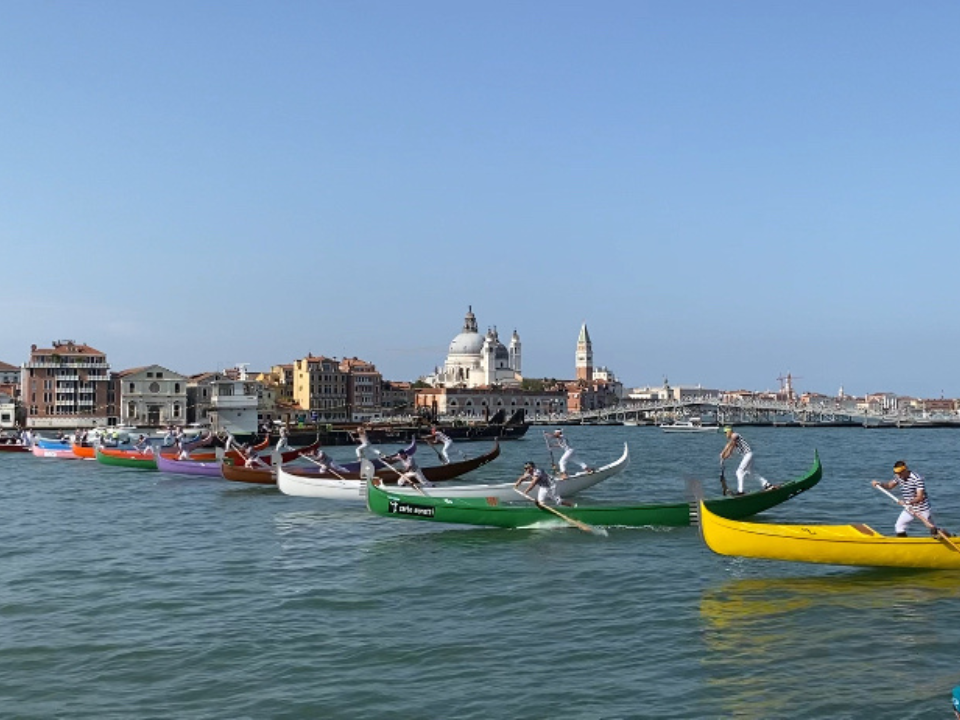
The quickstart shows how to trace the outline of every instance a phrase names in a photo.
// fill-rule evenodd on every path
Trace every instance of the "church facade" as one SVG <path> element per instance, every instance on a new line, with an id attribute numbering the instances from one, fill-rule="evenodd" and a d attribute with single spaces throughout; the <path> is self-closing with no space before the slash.
<path id="1" fill-rule="evenodd" d="M 450 343 L 446 360 L 442 368 L 436 368 L 434 374 L 424 378 L 424 382 L 433 387 L 460 388 L 473 388 L 499 386 L 504 387 L 519 387 L 522 381 L 521 364 L 521 345 L 518 333 L 514 331 L 507 347 L 500 341 L 496 328 L 492 327 L 484 334 L 479 333 L 477 322 L 471 306 L 467 311 L 461 331 Z"/>

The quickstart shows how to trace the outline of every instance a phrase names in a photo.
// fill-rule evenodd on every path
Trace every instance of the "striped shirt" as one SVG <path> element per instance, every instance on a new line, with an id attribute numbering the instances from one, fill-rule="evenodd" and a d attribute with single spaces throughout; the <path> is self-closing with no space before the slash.
<path id="1" fill-rule="evenodd" d="M 541 486 L 547 488 L 551 488 L 555 486 L 555 481 L 552 476 L 551 476 L 540 468 L 536 468 L 528 472 L 528 476 L 533 480 L 532 486 L 536 487 Z"/>
<path id="2" fill-rule="evenodd" d="M 751 452 L 751 447 L 743 437 L 737 433 L 733 433 L 732 438 L 735 448 L 740 454 L 745 455 Z"/>
<path id="3" fill-rule="evenodd" d="M 911 471 L 906 479 L 896 478 L 901 487 L 901 492 L 903 500 L 906 504 L 910 505 L 912 509 L 920 511 L 930 511 L 930 505 L 925 489 L 925 485 L 923 477 Z M 913 502 L 921 490 L 925 491 L 923 501 L 917 504 L 913 504 Z"/>

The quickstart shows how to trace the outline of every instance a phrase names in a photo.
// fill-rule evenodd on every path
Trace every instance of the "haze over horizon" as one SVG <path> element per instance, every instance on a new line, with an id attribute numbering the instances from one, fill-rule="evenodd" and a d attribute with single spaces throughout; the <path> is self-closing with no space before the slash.
<path id="1" fill-rule="evenodd" d="M 607 367 L 628 387 L 669 383 L 721 389 L 774 390 L 789 371 L 799 392 L 960 397 L 956 322 L 960 176 L 958 3 L 812 2 L 790 5 L 758 2 L 499 2 L 469 5 L 424 1 L 133 4 L 102 0 L 88 3 L 7 4 L 0 29 L 0 86 L 10 101 L 0 114 L 0 245 L 7 301 L 0 342 L 0 361 L 20 365 L 31 347 L 66 337 L 102 350 L 115 370 L 155 363 L 186 374 L 247 363 L 261 370 L 311 354 L 371 360 L 387 380 L 414 380 L 441 365 L 470 305 L 481 328 L 521 334 L 525 377 L 573 377 L 576 336 L 586 321 L 593 341 L 595 365 Z"/>

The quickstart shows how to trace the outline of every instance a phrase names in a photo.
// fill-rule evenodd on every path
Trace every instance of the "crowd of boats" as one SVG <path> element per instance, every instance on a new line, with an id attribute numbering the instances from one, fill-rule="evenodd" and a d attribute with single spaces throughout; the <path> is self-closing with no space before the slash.
<path id="1" fill-rule="evenodd" d="M 466 476 L 500 457 L 500 439 L 494 439 L 490 449 L 470 457 L 459 451 L 453 460 L 435 447 L 427 455 L 429 462 L 416 462 L 424 445 L 437 445 L 433 435 L 411 437 L 403 447 L 383 454 L 374 444 L 362 443 L 355 462 L 334 463 L 324 452 L 319 441 L 297 447 L 284 446 L 284 441 L 271 448 L 269 435 L 256 443 L 243 444 L 209 431 L 155 443 L 106 433 L 91 437 L 27 435 L 0 437 L 0 452 L 27 453 L 45 461 L 92 460 L 105 465 L 260 485 L 273 485 L 287 495 L 363 505 L 377 515 L 389 518 L 506 528 L 566 526 L 604 535 L 607 528 L 699 525 L 705 544 L 718 554 L 791 561 L 859 566 L 960 569 L 960 545 L 952 536 L 935 528 L 930 537 L 890 537 L 862 524 L 830 526 L 773 524 L 747 520 L 817 486 L 823 471 L 818 454 L 807 472 L 793 480 L 758 492 L 661 504 L 556 504 L 532 496 L 515 482 L 489 483 L 466 481 Z M 546 470 L 557 496 L 565 501 L 623 471 L 629 465 L 630 449 L 625 442 L 618 456 L 606 464 L 567 475 L 554 468 Z"/>

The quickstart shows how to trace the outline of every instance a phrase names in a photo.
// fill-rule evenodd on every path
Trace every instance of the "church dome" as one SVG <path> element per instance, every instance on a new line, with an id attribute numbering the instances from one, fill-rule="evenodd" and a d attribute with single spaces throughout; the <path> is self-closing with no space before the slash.
<path id="1" fill-rule="evenodd" d="M 449 354 L 454 355 L 474 355 L 479 356 L 484 344 L 484 337 L 476 332 L 460 332 L 451 342 L 449 348 Z"/>

